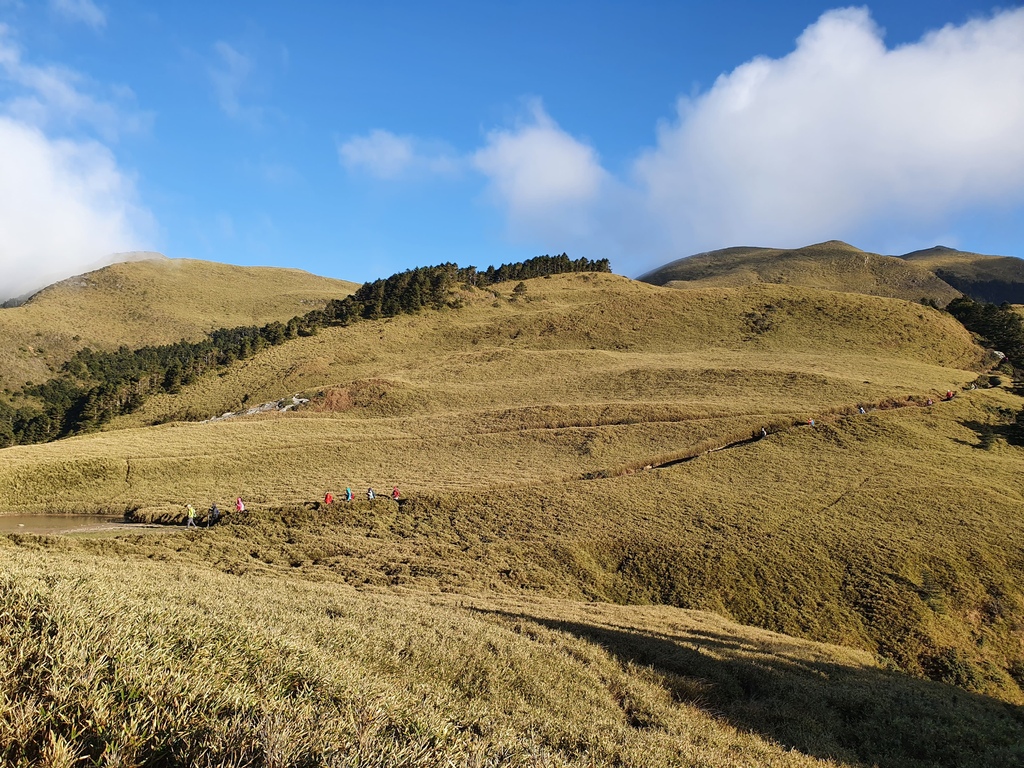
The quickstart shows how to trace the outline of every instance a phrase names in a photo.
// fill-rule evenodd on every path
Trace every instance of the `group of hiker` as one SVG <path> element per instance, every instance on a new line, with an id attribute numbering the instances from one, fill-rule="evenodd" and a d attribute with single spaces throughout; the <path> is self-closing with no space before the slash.
<path id="1" fill-rule="evenodd" d="M 205 522 L 205 527 L 208 528 L 217 523 L 223 514 L 215 501 L 209 509 Z M 198 514 L 193 505 L 190 503 L 186 505 L 186 527 L 197 528 L 199 527 L 196 521 Z M 245 511 L 245 505 L 241 497 L 236 497 L 235 504 L 235 511 L 239 513 Z"/>
<path id="2" fill-rule="evenodd" d="M 948 402 L 952 400 L 956 397 L 956 392 L 949 388 L 941 399 L 942 402 Z M 809 427 L 816 427 L 816 420 L 811 416 L 806 422 Z M 862 405 L 858 405 L 858 413 L 862 415 L 867 414 L 867 409 Z M 928 406 L 934 406 L 935 400 L 930 397 L 924 402 Z M 762 427 L 760 436 L 765 437 L 767 434 L 766 429 Z M 973 390 L 977 390 L 977 385 L 973 383 L 967 388 Z"/>
<path id="3" fill-rule="evenodd" d="M 343 501 L 348 502 L 353 501 L 353 493 L 351 487 L 346 487 Z M 335 500 L 333 494 L 329 491 L 327 491 L 324 498 L 324 505 L 331 505 Z M 378 497 L 373 488 L 369 487 L 366 492 L 366 497 L 368 501 L 372 501 Z M 400 497 L 400 492 L 397 486 L 393 486 L 390 496 L 393 500 L 398 501 Z"/>
<path id="4" fill-rule="evenodd" d="M 209 528 L 220 520 L 223 514 L 215 501 L 208 511 L 205 521 L 205 527 Z M 190 502 L 186 507 L 186 528 L 199 528 L 197 521 L 199 514 Z M 235 512 L 245 512 L 245 505 L 240 496 L 235 499 Z M 353 492 L 351 487 L 346 487 L 343 498 L 347 503 L 354 500 Z M 324 497 L 324 505 L 332 505 L 335 500 L 333 493 L 328 490 Z M 378 497 L 372 486 L 365 491 L 367 500 L 372 501 Z M 394 501 L 398 501 L 401 495 L 398 486 L 393 486 L 390 496 Z"/>
<path id="5" fill-rule="evenodd" d="M 207 528 L 215 524 L 220 520 L 222 513 L 217 504 L 213 503 L 209 510 L 205 523 Z M 198 528 L 196 521 L 197 513 L 192 504 L 186 504 L 186 527 Z M 335 500 L 332 491 L 326 491 L 323 503 L 328 506 L 333 504 Z M 235 512 L 245 512 L 245 506 L 241 497 L 237 497 L 235 503 Z M 343 500 L 347 502 L 353 502 L 353 493 L 351 487 L 346 487 Z M 368 501 L 372 501 L 378 497 L 372 486 L 366 490 L 366 497 Z M 390 496 L 394 501 L 398 501 L 400 497 L 400 492 L 397 486 L 393 486 Z M 947 390 L 943 401 L 950 401 L 956 396 L 952 390 Z M 816 426 L 815 418 L 809 418 L 806 423 L 812 427 Z M 765 427 L 761 428 L 760 437 L 765 438 L 768 433 Z M 866 414 L 866 410 L 862 404 L 858 409 L 858 414 Z M 927 405 L 931 406 L 935 401 L 931 398 L 927 398 Z M 976 385 L 972 384 L 970 389 L 976 389 Z"/>

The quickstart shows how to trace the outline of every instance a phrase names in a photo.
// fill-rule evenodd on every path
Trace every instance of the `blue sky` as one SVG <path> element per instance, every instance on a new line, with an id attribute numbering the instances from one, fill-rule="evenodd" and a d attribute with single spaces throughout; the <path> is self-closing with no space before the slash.
<path id="1" fill-rule="evenodd" d="M 631 276 L 692 252 L 741 244 L 793 247 L 838 237 L 866 249 L 895 254 L 940 243 L 977 251 L 1024 256 L 1024 14 L 1021 5 L 933 0 L 851 7 L 821 2 L 538 2 L 214 3 L 99 0 L 0 0 L 0 294 L 14 295 L 40 282 L 78 272 L 114 250 L 154 249 L 175 257 L 300 268 L 360 282 L 419 265 L 449 261 L 480 266 L 555 252 L 611 259 L 614 271 Z"/>

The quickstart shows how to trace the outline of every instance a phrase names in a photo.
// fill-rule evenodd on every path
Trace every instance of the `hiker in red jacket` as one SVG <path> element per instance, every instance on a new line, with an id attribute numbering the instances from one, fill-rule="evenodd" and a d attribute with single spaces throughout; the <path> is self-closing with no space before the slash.
<path id="1" fill-rule="evenodd" d="M 332 504 L 334 499 L 333 500 L 333 495 L 329 492 L 327 492 L 324 499 L 325 504 L 328 505 Z"/>

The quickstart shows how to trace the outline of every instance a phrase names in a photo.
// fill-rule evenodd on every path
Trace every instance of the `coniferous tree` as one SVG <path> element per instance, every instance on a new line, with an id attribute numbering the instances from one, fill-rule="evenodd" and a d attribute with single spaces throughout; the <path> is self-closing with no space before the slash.
<path id="1" fill-rule="evenodd" d="M 458 305 L 450 296 L 459 283 L 477 286 L 567 272 L 610 272 L 608 260 L 569 259 L 564 253 L 558 256 L 541 256 L 519 263 L 490 267 L 481 272 L 474 267 L 460 268 L 453 263 L 413 269 L 362 285 L 352 296 L 327 302 L 325 306 L 283 323 L 275 320 L 261 327 L 251 326 L 218 329 L 209 333 L 205 340 L 131 349 L 124 345 L 112 352 L 97 352 L 86 346 L 65 363 L 57 376 L 37 386 L 27 382 L 21 393 L 41 403 L 16 409 L 0 402 L 0 446 L 41 442 L 95 429 L 116 416 L 138 410 L 150 393 L 162 391 L 174 394 L 209 371 L 251 357 L 269 345 L 278 345 L 296 337 L 315 334 L 319 328 L 348 325 L 361 319 L 375 319 Z"/>

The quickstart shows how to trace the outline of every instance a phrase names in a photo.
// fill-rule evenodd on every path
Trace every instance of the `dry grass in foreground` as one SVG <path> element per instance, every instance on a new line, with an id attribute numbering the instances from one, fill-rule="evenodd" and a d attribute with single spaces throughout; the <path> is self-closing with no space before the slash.
<path id="1" fill-rule="evenodd" d="M 1020 642 L 1024 601 L 1024 547 L 1021 448 L 1007 444 L 1004 434 L 1021 400 L 1002 390 L 978 391 L 948 403 L 832 418 L 671 467 L 604 479 L 471 492 L 416 493 L 399 507 L 389 500 L 334 505 L 330 510 L 267 506 L 194 540 L 147 544 L 152 558 L 190 557 L 236 574 L 277 570 L 308 572 L 310 578 L 341 578 L 351 584 L 540 593 L 562 598 L 662 604 L 710 610 L 768 629 L 868 650 L 894 667 L 1017 703 L 1023 702 L 1024 658 Z M 181 521 L 180 506 L 135 514 L 139 517 Z"/>
<path id="2" fill-rule="evenodd" d="M 866 654 L 745 628 L 705 613 L 482 595 L 456 596 L 408 591 L 358 591 L 332 581 L 313 581 L 298 573 L 232 576 L 187 558 L 163 561 L 102 555 L 90 543 L 24 538 L 16 545 L 0 540 L 0 756 L 8 766 L 70 766 L 83 759 L 102 765 L 230 766 L 674 766 L 891 766 L 1018 765 L 1024 728 L 1020 708 L 879 669 Z"/>

